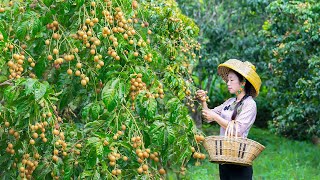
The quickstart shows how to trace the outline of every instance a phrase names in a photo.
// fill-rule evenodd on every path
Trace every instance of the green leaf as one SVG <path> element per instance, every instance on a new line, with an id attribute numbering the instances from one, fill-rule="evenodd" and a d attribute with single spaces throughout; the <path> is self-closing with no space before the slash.
<path id="1" fill-rule="evenodd" d="M 87 170 L 83 171 L 83 173 L 81 174 L 81 178 L 84 179 L 86 177 L 92 177 L 93 172 L 88 170 Z"/>
<path id="2" fill-rule="evenodd" d="M 100 174 L 96 169 L 94 176 L 93 180 L 94 179 L 101 179 Z"/>
<path id="3" fill-rule="evenodd" d="M 13 86 L 10 86 L 6 88 L 4 92 L 4 98 L 7 100 L 5 101 L 12 102 L 17 98 L 18 98 L 18 97 L 20 93 L 20 91 L 16 91 L 15 89 L 17 89 Z"/>
<path id="4" fill-rule="evenodd" d="M 76 3 L 78 7 L 83 5 L 85 1 L 86 0 L 76 0 Z"/>
<path id="5" fill-rule="evenodd" d="M 104 153 L 103 152 L 104 147 L 101 141 L 100 142 L 96 144 L 96 153 L 99 157 L 100 156 Z"/>
<path id="6" fill-rule="evenodd" d="M 39 32 L 40 32 L 42 25 L 41 21 L 39 21 L 41 20 L 36 18 L 32 21 L 34 21 L 32 27 L 32 35 L 34 36 Z"/>
<path id="7" fill-rule="evenodd" d="M 73 166 L 71 165 L 65 165 L 67 166 L 63 166 L 65 167 L 64 170 L 64 174 L 63 178 L 66 180 L 70 180 L 71 176 L 73 173 Z"/>
<path id="8" fill-rule="evenodd" d="M 90 110 L 91 114 L 91 115 L 93 119 L 91 120 L 95 120 L 98 119 L 101 109 L 99 104 L 97 103 L 99 102 L 95 102 L 91 107 L 91 112 Z"/>
<path id="9" fill-rule="evenodd" d="M 30 95 L 28 94 L 33 93 L 34 89 L 33 87 L 34 85 L 37 81 L 36 79 L 29 78 L 29 80 L 28 78 L 26 82 L 25 80 L 24 86 L 25 84 L 25 89 L 26 95 Z"/>
<path id="10" fill-rule="evenodd" d="M 89 116 L 90 106 L 93 104 L 91 103 L 90 103 L 84 107 L 81 112 L 81 114 L 83 119 L 87 119 Z"/>
<path id="11" fill-rule="evenodd" d="M 43 0 L 43 3 L 48 7 L 52 5 L 53 1 L 54 0 Z"/>
<path id="12" fill-rule="evenodd" d="M 34 92 L 35 99 L 36 101 L 43 97 L 46 93 L 47 89 L 47 85 L 40 83 L 36 83 L 35 87 Z"/>
<path id="13" fill-rule="evenodd" d="M 49 165 L 44 164 L 40 164 L 36 169 L 37 178 L 41 179 L 45 179 L 44 176 L 45 178 L 47 174 L 48 175 L 51 171 L 51 169 Z"/>
<path id="14" fill-rule="evenodd" d="M 88 139 L 87 142 L 88 147 L 90 144 L 94 144 L 99 142 L 100 140 L 100 139 L 96 137 L 92 137 Z"/>
<path id="15" fill-rule="evenodd" d="M 113 111 L 117 105 L 118 99 L 119 94 L 117 93 L 119 81 L 119 79 L 115 79 L 113 82 L 109 81 L 103 89 L 102 92 L 102 99 L 105 105 L 109 112 Z"/>
<path id="16" fill-rule="evenodd" d="M 19 39 L 24 39 L 27 33 L 28 27 L 28 23 L 30 22 L 24 22 L 22 23 L 17 27 L 16 34 Z"/>
<path id="17" fill-rule="evenodd" d="M 156 113 L 157 107 L 157 103 L 156 99 L 152 98 L 149 98 L 147 102 L 146 102 L 148 105 L 146 111 L 146 117 L 149 119 L 153 119 Z"/>
<path id="18" fill-rule="evenodd" d="M 5 76 L 0 76 L 0 83 L 1 83 L 7 80 L 8 78 Z"/>

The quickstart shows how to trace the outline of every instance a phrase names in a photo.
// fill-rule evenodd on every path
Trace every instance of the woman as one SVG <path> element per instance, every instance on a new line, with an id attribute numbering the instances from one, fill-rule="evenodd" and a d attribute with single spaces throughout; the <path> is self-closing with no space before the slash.
<path id="1" fill-rule="evenodd" d="M 231 120 L 235 120 L 238 125 L 238 132 L 237 136 L 243 137 L 247 137 L 250 129 L 255 120 L 257 111 L 256 104 L 253 98 L 258 96 L 261 84 L 261 80 L 255 70 L 255 67 L 249 62 L 243 62 L 236 59 L 231 59 L 223 63 L 218 66 L 218 75 L 220 75 L 227 84 L 228 89 L 231 94 L 235 94 L 236 96 L 227 100 L 221 105 L 212 109 L 208 109 L 206 101 L 206 92 L 202 90 L 197 90 L 197 96 L 201 101 L 203 109 L 202 111 L 202 115 L 208 123 L 214 121 L 220 125 L 220 135 L 225 135 L 225 130 Z M 253 170 L 251 166 L 245 166 L 230 164 L 219 164 L 220 180 L 235 179 L 247 180 L 252 179 Z"/>

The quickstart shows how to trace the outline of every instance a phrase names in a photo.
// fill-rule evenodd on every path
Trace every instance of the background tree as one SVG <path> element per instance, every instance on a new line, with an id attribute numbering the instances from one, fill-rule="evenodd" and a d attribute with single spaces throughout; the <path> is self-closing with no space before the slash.
<path id="1" fill-rule="evenodd" d="M 255 124 L 261 127 L 266 127 L 269 120 L 269 126 L 273 132 L 296 139 L 308 139 L 312 137 L 317 140 L 319 134 L 319 93 L 319 3 L 315 1 L 300 1 L 290 2 L 285 0 L 279 1 L 250 0 L 242 1 L 212 1 L 178 1 L 185 13 L 195 19 L 201 30 L 199 40 L 203 45 L 203 55 L 195 69 L 194 74 L 197 86 L 208 91 L 211 102 L 209 106 L 213 107 L 229 97 L 223 82 L 216 75 L 217 65 L 229 58 L 237 58 L 251 61 L 256 65 L 263 82 L 260 95 L 256 98 L 258 109 L 258 115 Z"/>
<path id="2" fill-rule="evenodd" d="M 264 57 L 270 64 L 272 71 L 269 77 L 272 78 L 272 99 L 273 115 L 274 119 L 270 124 L 271 130 L 277 133 L 296 139 L 310 139 L 312 136 L 319 137 L 320 129 L 320 117 L 319 110 L 320 106 L 319 102 L 320 96 L 319 65 L 320 61 L 319 57 L 320 41 L 319 35 L 320 3 L 317 1 L 307 1 L 309 2 L 299 1 L 292 2 L 286 1 L 274 1 L 268 6 L 267 11 L 269 15 L 268 20 L 263 24 L 262 37 L 264 37 Z"/>
<path id="3" fill-rule="evenodd" d="M 257 67 L 257 71 L 261 77 L 263 82 L 260 95 L 256 100 L 258 105 L 258 119 L 255 124 L 260 127 L 267 128 L 267 121 L 271 119 L 271 113 L 269 97 L 267 93 L 268 89 L 267 87 L 271 80 L 267 77 L 268 71 L 268 66 L 266 61 L 261 58 L 260 51 L 263 46 L 263 37 L 259 36 L 259 32 L 268 14 L 265 10 L 270 1 L 261 0 L 231 1 L 221 1 L 217 0 L 201 1 L 190 1 L 178 1 L 180 7 L 187 15 L 195 19 L 200 28 L 200 32 L 199 41 L 203 46 L 200 60 L 194 71 L 194 77 L 196 84 L 199 88 L 206 89 L 210 98 L 209 106 L 214 107 L 220 104 L 230 97 L 225 84 L 217 75 L 217 66 L 228 59 L 233 58 L 237 58 L 246 61 L 250 61 Z M 201 121 L 199 114 L 198 121 Z"/>

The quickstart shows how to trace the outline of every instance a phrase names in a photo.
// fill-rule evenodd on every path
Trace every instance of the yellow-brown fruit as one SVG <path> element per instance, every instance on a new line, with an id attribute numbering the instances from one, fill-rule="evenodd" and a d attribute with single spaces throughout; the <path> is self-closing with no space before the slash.
<path id="1" fill-rule="evenodd" d="M 148 170 L 148 165 L 144 164 L 142 167 L 143 170 L 146 171 Z"/>
<path id="2" fill-rule="evenodd" d="M 112 169 L 112 174 L 115 175 L 117 175 L 117 173 L 115 169 L 113 171 Z"/>
<path id="3" fill-rule="evenodd" d="M 117 173 L 115 174 L 120 175 L 121 173 L 121 169 L 117 169 L 116 171 Z"/>
<path id="4" fill-rule="evenodd" d="M 9 134 L 12 135 L 13 135 L 15 131 L 14 130 L 12 127 L 9 131 Z"/>
<path id="5" fill-rule="evenodd" d="M 59 39 L 60 37 L 60 35 L 56 33 L 55 32 L 52 36 L 53 39 Z"/>
<path id="6" fill-rule="evenodd" d="M 59 153 L 60 152 L 56 149 L 54 149 L 54 153 L 53 151 L 54 155 L 58 155 Z"/>
<path id="7" fill-rule="evenodd" d="M 62 154 L 63 156 L 67 156 L 67 152 L 63 152 Z"/>
<path id="8" fill-rule="evenodd" d="M 54 135 L 59 135 L 59 131 L 56 129 L 54 129 L 53 132 Z"/>
<path id="9" fill-rule="evenodd" d="M 81 148 L 82 146 L 82 145 L 78 143 L 79 144 L 76 144 L 77 149 L 78 148 Z"/>
<path id="10" fill-rule="evenodd" d="M 145 151 L 144 153 L 143 151 L 143 156 L 144 158 L 148 158 L 149 157 L 149 153 Z"/>
<path id="11" fill-rule="evenodd" d="M 137 170 L 139 174 L 143 173 L 143 168 L 141 167 L 140 166 Z"/>
<path id="12" fill-rule="evenodd" d="M 52 55 L 48 55 L 47 58 L 48 60 L 52 60 L 53 58 L 53 56 Z"/>
<path id="13" fill-rule="evenodd" d="M 84 86 L 88 85 L 87 84 L 87 81 L 84 79 L 81 80 L 81 85 Z"/>
<path id="14" fill-rule="evenodd" d="M 159 173 L 162 175 L 166 174 L 166 172 L 162 167 L 160 170 L 159 168 Z"/>
<path id="15" fill-rule="evenodd" d="M 118 138 L 117 134 L 116 136 L 115 134 L 113 137 L 114 140 L 117 140 Z"/>
<path id="16" fill-rule="evenodd" d="M 78 69 L 75 73 L 76 76 L 80 76 L 81 74 L 81 73 Z"/>
<path id="17" fill-rule="evenodd" d="M 67 70 L 67 74 L 72 75 L 72 71 L 73 70 L 69 69 Z"/>
<path id="18" fill-rule="evenodd" d="M 201 154 L 200 160 L 201 159 L 205 159 L 206 157 L 206 155 L 205 154 Z"/>
<path id="19" fill-rule="evenodd" d="M 191 147 L 191 151 L 194 152 L 195 152 L 195 148 L 193 147 Z"/>
<path id="20" fill-rule="evenodd" d="M 112 155 L 109 155 L 108 157 L 111 162 L 112 162 L 116 161 L 116 157 Z"/>
<path id="21" fill-rule="evenodd" d="M 128 157 L 127 156 L 123 156 L 123 160 L 126 161 L 128 160 Z"/>
<path id="22" fill-rule="evenodd" d="M 53 48 L 53 53 L 56 54 L 60 53 L 59 52 L 59 50 L 55 48 L 54 50 Z"/>
<path id="23" fill-rule="evenodd" d="M 52 160 L 56 162 L 58 161 L 58 156 L 54 155 L 53 154 Z"/>
<path id="24" fill-rule="evenodd" d="M 150 157 L 152 159 L 154 159 L 156 156 L 153 154 L 151 154 Z"/>
<path id="25" fill-rule="evenodd" d="M 6 64 L 10 67 L 13 67 L 14 65 L 15 64 L 11 61 L 10 61 Z"/>
<path id="26" fill-rule="evenodd" d="M 40 156 L 37 152 L 34 156 L 34 158 L 39 159 L 40 157 Z"/>
<path id="27" fill-rule="evenodd" d="M 82 66 L 82 63 L 77 63 L 76 66 L 79 70 Z"/>
<path id="28" fill-rule="evenodd" d="M 36 139 L 37 137 L 38 139 L 38 133 L 34 132 L 36 133 L 33 133 L 32 137 Z"/>
<path id="29" fill-rule="evenodd" d="M 55 20 L 51 23 L 55 26 L 58 26 L 58 21 Z"/>
<path id="30" fill-rule="evenodd" d="M 35 143 L 35 142 L 32 138 L 29 143 L 32 145 L 36 144 Z"/>

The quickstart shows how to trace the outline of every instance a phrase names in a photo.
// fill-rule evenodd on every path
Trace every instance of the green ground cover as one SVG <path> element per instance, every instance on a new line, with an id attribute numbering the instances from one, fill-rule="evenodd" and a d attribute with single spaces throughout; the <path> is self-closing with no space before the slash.
<path id="1" fill-rule="evenodd" d="M 248 137 L 257 141 L 266 146 L 266 148 L 254 162 L 253 166 L 254 172 L 254 179 L 261 180 L 278 179 L 291 180 L 313 180 L 320 179 L 320 147 L 314 145 L 310 142 L 289 140 L 272 134 L 266 130 L 256 128 L 252 128 Z M 207 159 L 199 166 L 194 166 L 194 163 L 188 165 L 186 176 L 178 176 L 173 173 L 170 174 L 168 179 L 183 179 L 198 180 L 219 179 L 218 165 L 211 163 Z"/>

